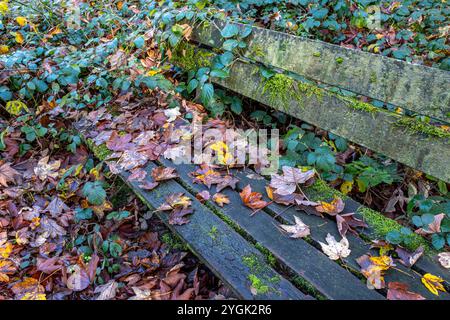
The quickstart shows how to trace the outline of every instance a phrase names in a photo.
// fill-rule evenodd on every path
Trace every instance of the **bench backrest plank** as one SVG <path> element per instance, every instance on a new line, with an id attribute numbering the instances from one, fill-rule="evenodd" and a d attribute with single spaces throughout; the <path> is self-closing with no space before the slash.
<path id="1" fill-rule="evenodd" d="M 450 122 L 450 72 L 420 65 L 411 64 L 406 62 L 361 51 L 347 48 L 323 42 L 299 37 L 258 27 L 253 27 L 252 33 L 248 39 L 248 46 L 244 54 L 248 58 L 258 62 L 292 72 L 313 80 L 341 88 L 410 110 L 420 114 L 432 117 L 446 122 Z M 193 33 L 193 39 L 203 44 L 217 48 L 222 47 L 223 39 L 220 35 L 220 29 L 224 27 L 224 23 L 220 21 L 215 21 L 216 27 L 212 24 L 195 29 Z M 241 28 L 248 28 L 248 26 L 241 24 L 235 24 Z"/>

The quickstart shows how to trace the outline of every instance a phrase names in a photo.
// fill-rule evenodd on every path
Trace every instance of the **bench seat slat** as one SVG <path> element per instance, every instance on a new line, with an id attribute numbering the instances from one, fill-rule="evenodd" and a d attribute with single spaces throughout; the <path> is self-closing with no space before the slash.
<path id="1" fill-rule="evenodd" d="M 221 208 L 213 203 L 217 211 L 219 210 L 247 233 L 256 241 L 267 249 L 278 259 L 307 281 L 329 299 L 383 299 L 383 296 L 376 292 L 368 289 L 362 281 L 336 263 L 327 258 L 324 254 L 302 239 L 291 239 L 286 235 L 281 233 L 277 227 L 278 223 L 263 211 L 251 216 L 252 210 L 244 206 L 238 193 L 227 188 L 220 192 L 229 197 L 231 203 Z M 175 167 L 180 175 L 180 179 L 196 192 L 200 192 L 209 189 L 201 184 L 192 184 L 192 178 L 188 175 L 196 169 L 195 165 L 186 164 L 176 165 L 166 159 L 161 159 L 162 165 Z M 212 196 L 215 192 L 214 185 L 209 191 Z"/>
<path id="2" fill-rule="evenodd" d="M 450 72 L 421 65 L 412 64 L 399 60 L 331 44 L 325 42 L 303 38 L 259 27 L 252 27 L 252 33 L 248 38 L 248 46 L 244 54 L 248 58 L 261 63 L 295 73 L 310 79 L 338 87 L 410 110 L 446 122 L 450 122 Z M 214 25 L 196 28 L 193 33 L 193 39 L 205 45 L 217 48 L 221 48 L 223 41 L 220 32 Z M 222 30 L 224 23 L 216 19 L 215 24 Z M 235 23 L 240 28 L 249 28 L 243 24 Z"/>
<path id="3" fill-rule="evenodd" d="M 246 299 L 288 299 L 303 300 L 312 298 L 304 294 L 265 263 L 262 254 L 213 213 L 192 196 L 181 186 L 173 180 L 162 183 L 155 189 L 151 191 L 147 191 L 139 187 L 140 182 L 126 180 L 130 174 L 126 172 L 119 175 L 143 201 L 152 209 L 159 207 L 168 195 L 179 192 L 183 192 L 192 199 L 192 207 L 194 211 L 188 224 L 181 226 L 169 225 L 168 220 L 168 213 L 162 212 L 157 213 L 159 217 L 170 229 L 189 245 L 190 249 L 220 278 L 231 288 L 238 297 Z M 269 291 L 254 295 L 251 291 L 251 283 L 249 279 L 249 274 L 253 274 L 269 287 Z M 244 263 L 245 257 L 256 259 L 259 268 L 253 268 Z M 152 162 L 146 169 L 149 173 L 146 179 L 150 179 L 150 169 L 157 167 Z M 215 230 L 212 237 L 211 230 Z"/>

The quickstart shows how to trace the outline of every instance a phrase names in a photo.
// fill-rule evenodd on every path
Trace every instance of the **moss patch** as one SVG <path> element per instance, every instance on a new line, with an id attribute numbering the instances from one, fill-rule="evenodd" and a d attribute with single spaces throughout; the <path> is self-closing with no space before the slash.
<path id="1" fill-rule="evenodd" d="M 338 197 L 344 200 L 348 199 L 348 196 L 347 196 L 335 189 L 329 186 L 324 180 L 318 179 L 310 186 L 305 190 L 310 200 L 315 201 L 328 201 L 333 198 Z"/>
<path id="2" fill-rule="evenodd" d="M 256 243 L 255 246 L 255 248 L 259 250 L 265 257 L 267 262 L 273 267 L 275 266 L 277 261 L 275 257 L 269 250 L 258 243 Z"/>
<path id="3" fill-rule="evenodd" d="M 211 64 L 211 59 L 213 54 L 204 50 L 197 50 L 194 46 L 189 44 L 185 42 L 180 42 L 177 46 L 172 53 L 171 61 L 177 65 L 188 71 L 192 70 L 196 70 L 202 67 L 209 67 Z"/>
<path id="4" fill-rule="evenodd" d="M 442 138 L 450 138 L 450 132 L 438 127 L 426 123 L 414 118 L 402 117 L 396 124 L 403 127 L 412 132 L 420 133 L 425 134 L 431 136 Z"/>
<path id="5" fill-rule="evenodd" d="M 253 45 L 252 45 L 250 49 L 250 55 L 257 57 L 261 57 L 264 56 L 264 50 L 262 46 L 263 45 L 257 44 Z"/>
<path id="6" fill-rule="evenodd" d="M 307 281 L 299 276 L 295 276 L 292 280 L 293 284 L 304 292 L 318 299 L 319 300 L 327 300 L 327 298 L 323 295 L 313 286 Z"/>
<path id="7" fill-rule="evenodd" d="M 250 274 L 248 277 L 251 283 L 251 286 L 255 289 L 257 294 L 264 294 L 269 292 L 269 286 L 263 283 L 263 281 L 255 275 L 254 274 Z"/>
<path id="8" fill-rule="evenodd" d="M 99 145 L 97 146 L 92 139 L 88 139 L 86 142 L 90 150 L 93 152 L 94 156 L 98 158 L 99 160 L 104 161 L 108 156 L 112 154 L 112 151 L 108 149 L 106 145 L 104 144 Z"/>
<path id="9" fill-rule="evenodd" d="M 283 74 L 275 74 L 275 75 L 266 80 L 263 85 L 262 93 L 268 95 L 269 104 L 275 105 L 281 103 L 283 108 L 287 111 L 291 96 L 296 92 L 294 86 L 294 80 L 290 77 Z"/>
<path id="10" fill-rule="evenodd" d="M 393 220 L 383 216 L 382 214 L 376 211 L 366 207 L 361 206 L 357 211 L 363 218 L 364 220 L 374 232 L 374 236 L 378 237 L 385 238 L 387 234 L 391 231 L 400 231 L 403 226 Z M 417 249 L 421 245 L 428 250 L 430 250 L 429 245 L 426 240 L 419 235 L 415 234 L 411 234 L 410 237 L 409 245 L 407 245 L 407 249 L 413 250 Z"/>
<path id="11" fill-rule="evenodd" d="M 171 250 L 174 249 L 178 250 L 187 251 L 190 249 L 188 247 L 183 241 L 173 234 L 169 232 L 166 232 L 168 233 L 164 233 L 161 237 L 161 241 Z"/>

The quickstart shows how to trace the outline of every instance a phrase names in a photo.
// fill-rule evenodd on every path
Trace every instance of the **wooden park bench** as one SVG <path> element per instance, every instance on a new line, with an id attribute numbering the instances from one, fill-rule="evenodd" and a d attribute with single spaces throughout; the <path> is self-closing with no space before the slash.
<path id="1" fill-rule="evenodd" d="M 423 124 L 410 117 L 365 103 L 341 93 L 349 91 L 420 115 L 448 124 L 450 117 L 450 72 L 443 71 L 299 37 L 255 27 L 247 40 L 244 57 L 233 64 L 229 77 L 213 81 L 230 90 L 286 113 L 444 181 L 450 183 L 450 155 L 449 134 L 445 130 Z M 380 234 L 369 222 L 369 228 L 360 231 L 360 236 L 347 233 L 351 254 L 342 263 L 330 260 L 320 249 L 319 241 L 324 242 L 328 233 L 341 239 L 334 220 L 272 203 L 252 216 L 252 210 L 243 205 L 238 192 L 250 183 L 253 191 L 265 194 L 266 178 L 254 179 L 255 173 L 249 169 L 233 172 L 240 180 L 235 190 L 227 189 L 220 192 L 228 196 L 231 202 L 222 208 L 212 201 L 201 203 L 195 198 L 196 193 L 209 189 L 201 184 L 193 184 L 189 173 L 195 171 L 196 165 L 175 165 L 164 158 L 149 164 L 147 171 L 161 165 L 175 167 L 180 177 L 162 184 L 154 190 L 146 191 L 139 187 L 140 183 L 127 181 L 128 172 L 120 175 L 150 208 L 158 208 L 169 194 L 182 191 L 192 199 L 194 212 L 189 223 L 180 227 L 168 224 L 168 214 L 156 213 L 220 279 L 229 286 L 239 299 L 386 299 L 386 290 L 369 290 L 356 259 L 370 252 L 377 256 L 377 250 L 371 248 L 370 239 L 374 239 Z M 439 265 L 435 256 L 425 255 L 410 270 L 400 264 L 386 274 L 386 282 L 400 282 L 408 284 L 410 290 L 430 299 L 450 299 L 446 292 L 436 296 L 429 292 L 421 282 L 421 274 L 430 273 L 442 277 L 446 282 L 447 289 L 450 281 L 450 272 Z M 204 25 L 193 31 L 192 42 L 196 50 L 207 51 L 214 57 L 214 49 L 221 48 L 223 39 L 219 36 L 223 23 L 216 21 L 218 28 Z M 278 69 L 296 93 L 287 95 L 261 91 L 265 80 L 259 71 L 260 64 Z M 292 239 L 279 231 L 278 223 L 294 224 L 294 215 L 299 217 L 311 228 L 311 236 L 305 239 Z M 353 212 L 366 221 L 385 219 L 381 214 L 370 210 L 351 199 L 346 198 L 345 212 Z M 308 187 L 304 191 L 310 199 L 331 200 L 336 192 L 324 185 Z M 216 193 L 213 186 L 209 193 Z"/>

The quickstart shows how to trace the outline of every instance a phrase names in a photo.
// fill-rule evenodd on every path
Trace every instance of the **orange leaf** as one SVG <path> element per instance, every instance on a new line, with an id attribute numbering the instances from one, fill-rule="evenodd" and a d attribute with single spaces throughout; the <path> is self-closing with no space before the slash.
<path id="1" fill-rule="evenodd" d="M 251 189 L 250 185 L 247 185 L 242 191 L 240 194 L 241 198 L 244 203 L 244 205 L 254 210 L 258 210 L 268 205 L 268 202 L 262 200 L 262 194 L 257 192 L 252 192 Z"/>

